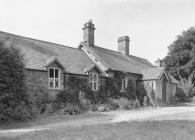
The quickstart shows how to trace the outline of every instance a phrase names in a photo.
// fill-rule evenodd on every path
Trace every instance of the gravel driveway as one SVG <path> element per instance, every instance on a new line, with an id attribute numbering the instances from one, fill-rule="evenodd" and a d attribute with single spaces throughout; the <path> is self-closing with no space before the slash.
<path id="1" fill-rule="evenodd" d="M 195 106 L 187 106 L 183 107 L 167 107 L 149 108 L 137 110 L 121 111 L 116 111 L 103 113 L 105 114 L 112 115 L 114 116 L 112 120 L 110 121 L 113 123 L 127 121 L 138 121 L 155 120 L 170 120 L 174 119 L 187 120 L 195 120 Z"/>

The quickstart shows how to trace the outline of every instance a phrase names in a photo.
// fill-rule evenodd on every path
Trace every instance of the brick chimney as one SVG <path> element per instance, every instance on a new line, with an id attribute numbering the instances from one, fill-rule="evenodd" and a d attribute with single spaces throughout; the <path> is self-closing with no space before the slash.
<path id="1" fill-rule="evenodd" d="M 123 37 L 119 37 L 118 40 L 118 51 L 125 55 L 129 55 L 129 42 L 130 40 L 128 36 L 121 36 Z"/>
<path id="2" fill-rule="evenodd" d="M 92 24 L 92 20 L 89 20 L 86 24 L 85 22 L 83 29 L 82 27 L 83 31 L 83 42 L 90 46 L 94 46 L 94 34 L 95 28 L 93 22 Z"/>

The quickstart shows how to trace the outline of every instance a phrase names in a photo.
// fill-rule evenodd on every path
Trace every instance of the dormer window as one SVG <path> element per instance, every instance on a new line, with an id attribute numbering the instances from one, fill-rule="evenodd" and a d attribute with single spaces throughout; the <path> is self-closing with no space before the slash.
<path id="1" fill-rule="evenodd" d="M 60 89 L 60 69 L 56 68 L 49 68 L 49 88 L 52 89 Z"/>
<path id="2" fill-rule="evenodd" d="M 90 84 L 93 91 L 98 91 L 99 87 L 98 83 L 99 85 L 98 80 L 99 80 L 98 73 L 90 73 L 89 77 L 90 79 Z"/>

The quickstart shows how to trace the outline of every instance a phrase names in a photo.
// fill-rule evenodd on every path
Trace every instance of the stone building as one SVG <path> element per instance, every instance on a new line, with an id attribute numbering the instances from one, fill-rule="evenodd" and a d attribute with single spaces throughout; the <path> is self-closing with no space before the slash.
<path id="1" fill-rule="evenodd" d="M 118 51 L 109 50 L 95 45 L 95 40 L 94 36 L 95 27 L 91 20 L 84 24 L 83 31 L 83 41 L 79 43 L 77 48 L 75 48 L 39 40 L 16 35 L 11 34 L 3 32 L 0 32 L 0 39 L 19 48 L 24 56 L 25 66 L 25 82 L 28 88 L 28 91 L 33 92 L 40 87 L 48 91 L 51 95 L 55 95 L 58 92 L 65 89 L 66 87 L 67 78 L 71 75 L 82 77 L 86 78 L 90 84 L 93 91 L 98 91 L 101 85 L 104 85 L 104 79 L 106 78 L 115 77 L 117 73 L 119 73 L 124 76 L 121 80 L 121 91 L 125 90 L 129 78 L 133 79 L 136 82 L 143 82 L 148 92 L 149 99 L 152 91 L 155 97 L 154 105 L 156 101 L 164 102 L 168 102 L 174 95 L 177 83 L 178 83 L 174 78 L 165 71 L 163 67 L 157 67 L 151 64 L 148 60 L 129 54 L 129 44 L 130 40 L 128 36 L 118 37 Z"/>

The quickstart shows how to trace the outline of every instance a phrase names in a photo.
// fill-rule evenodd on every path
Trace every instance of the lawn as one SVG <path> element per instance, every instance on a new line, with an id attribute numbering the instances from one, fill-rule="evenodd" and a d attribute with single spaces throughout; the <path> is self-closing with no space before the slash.
<path id="1" fill-rule="evenodd" d="M 47 130 L 37 132 L 33 132 L 29 133 L 13 138 L 4 138 L 6 140 L 166 140 L 194 140 L 195 138 L 195 122 L 193 121 L 173 120 L 175 121 L 154 121 L 132 122 L 126 122 L 111 124 L 103 124 L 86 126 L 74 127 L 69 127 L 61 129 Z M 2 140 L 4 139 L 0 138 Z"/>
<path id="2" fill-rule="evenodd" d="M 22 128 L 27 127 L 31 127 L 45 125 L 55 123 L 67 121 L 72 120 L 70 121 L 77 120 L 81 120 L 86 118 L 88 119 L 92 118 L 101 117 L 105 116 L 105 115 L 97 113 L 83 113 L 85 114 L 73 115 L 65 115 L 61 114 L 51 115 L 40 115 L 37 119 L 25 122 L 12 122 L 0 123 L 0 130 L 9 129 Z"/>

